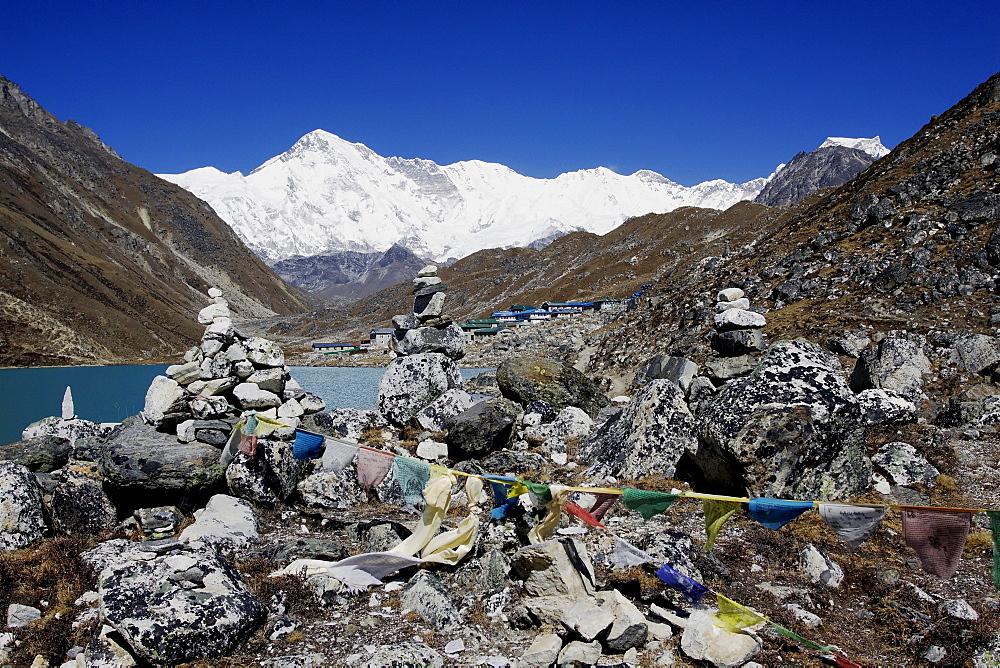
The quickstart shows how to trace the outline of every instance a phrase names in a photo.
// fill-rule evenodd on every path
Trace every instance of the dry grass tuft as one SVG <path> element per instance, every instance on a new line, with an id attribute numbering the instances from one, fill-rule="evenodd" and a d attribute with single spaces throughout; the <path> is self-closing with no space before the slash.
<path id="1" fill-rule="evenodd" d="M 381 430 L 375 427 L 368 427 L 363 430 L 360 435 L 359 442 L 362 444 L 374 447 L 384 446 L 386 442 Z"/>

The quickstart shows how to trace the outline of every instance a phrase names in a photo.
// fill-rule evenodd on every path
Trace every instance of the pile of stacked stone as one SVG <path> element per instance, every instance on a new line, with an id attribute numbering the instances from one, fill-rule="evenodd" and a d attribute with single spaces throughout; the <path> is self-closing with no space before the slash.
<path id="1" fill-rule="evenodd" d="M 186 352 L 183 363 L 167 367 L 165 376 L 156 377 L 147 391 L 143 418 L 160 431 L 176 434 L 181 442 L 198 441 L 217 446 L 224 445 L 241 411 L 252 410 L 290 425 L 287 430 L 279 430 L 279 437 L 291 438 L 303 415 L 317 412 L 326 408 L 322 399 L 303 390 L 289 374 L 282 349 L 269 339 L 243 336 L 234 326 L 227 302 L 218 288 L 211 288 L 208 293 L 213 302 L 198 312 L 198 322 L 207 326 L 201 343 Z"/>
<path id="2" fill-rule="evenodd" d="M 465 356 L 465 341 L 461 328 L 444 315 L 444 305 L 446 298 L 446 286 L 437 275 L 437 266 L 429 265 L 420 270 L 413 282 L 414 305 L 412 313 L 393 316 L 394 333 L 392 349 L 394 355 L 379 384 L 378 410 L 393 423 L 400 425 L 407 423 L 422 409 L 446 392 L 461 387 L 461 374 L 455 362 Z"/>
<path id="3" fill-rule="evenodd" d="M 741 288 L 732 287 L 721 290 L 717 296 L 716 314 L 713 321 L 714 328 L 710 335 L 711 346 L 722 356 L 737 356 L 759 351 L 764 349 L 764 338 L 761 330 L 766 324 L 765 316 L 750 310 L 750 304 Z"/>

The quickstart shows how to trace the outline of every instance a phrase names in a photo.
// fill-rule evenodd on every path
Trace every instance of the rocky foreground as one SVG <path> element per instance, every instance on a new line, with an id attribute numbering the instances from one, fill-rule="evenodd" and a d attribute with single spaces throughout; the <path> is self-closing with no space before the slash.
<path id="1" fill-rule="evenodd" d="M 429 267 L 414 281 L 414 312 L 395 317 L 396 340 L 374 410 L 327 410 L 291 379 L 279 346 L 235 329 L 220 292 L 199 315 L 204 339 L 150 386 L 143 412 L 108 431 L 67 414 L 28 427 L 23 441 L 0 447 L 0 606 L 7 614 L 0 638 L 0 664 L 47 666 L 235 665 L 306 666 L 815 665 L 996 664 L 999 598 L 993 585 L 989 518 L 977 512 L 951 577 L 929 575 L 927 556 L 911 551 L 896 507 L 854 550 L 812 509 L 776 531 L 753 520 L 740 502 L 713 541 L 705 517 L 711 505 L 698 494 L 983 509 L 1000 507 L 995 474 L 1000 393 L 992 378 L 1000 363 L 1000 339 L 971 333 L 928 338 L 901 332 L 850 331 L 822 346 L 803 339 L 766 342 L 765 319 L 737 287 L 720 290 L 708 340 L 717 354 L 710 366 L 664 355 L 653 358 L 626 393 L 609 398 L 588 376 L 561 362 L 546 357 L 514 356 L 463 388 L 457 364 L 466 355 L 460 334 L 443 312 L 445 287 Z M 685 595 L 657 576 L 664 564 L 723 597 Z M 719 605 L 728 598 L 752 616 L 739 625 Z M 643 499 L 674 501 L 651 511 L 621 489 L 641 490 Z M 306 449 L 308 434 L 327 436 Z"/>

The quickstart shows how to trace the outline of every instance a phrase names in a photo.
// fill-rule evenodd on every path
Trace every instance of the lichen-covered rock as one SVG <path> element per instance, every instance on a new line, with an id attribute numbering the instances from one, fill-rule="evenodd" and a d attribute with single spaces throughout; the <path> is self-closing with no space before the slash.
<path id="1" fill-rule="evenodd" d="M 113 426 L 77 418 L 65 418 L 53 416 L 34 422 L 22 431 L 22 439 L 26 440 L 41 437 L 57 437 L 67 439 L 72 445 L 78 439 L 103 436 L 110 432 Z"/>
<path id="2" fill-rule="evenodd" d="M 971 373 L 981 373 L 993 370 L 1000 362 L 1000 340 L 994 337 L 979 334 L 967 333 L 955 339 L 950 356 L 951 360 L 959 364 L 967 371 Z"/>
<path id="3" fill-rule="evenodd" d="M 324 412 L 320 412 L 304 417 L 302 425 L 304 429 L 327 435 L 356 441 L 360 439 L 363 432 L 368 429 L 380 429 L 388 426 L 388 423 L 382 414 L 377 411 L 352 408 L 342 408 Z"/>
<path id="4" fill-rule="evenodd" d="M 453 360 L 440 353 L 425 353 L 396 358 L 389 362 L 379 384 L 377 410 L 393 423 L 400 425 L 406 424 L 417 413 L 446 391 L 461 387 L 461 375 L 459 369 Z"/>
<path id="5" fill-rule="evenodd" d="M 71 444 L 68 439 L 56 436 L 38 436 L 13 443 L 8 445 L 0 446 L 0 461 L 10 461 L 21 465 L 34 472 L 43 473 L 49 473 L 66 465 L 71 452 Z"/>
<path id="6" fill-rule="evenodd" d="M 163 421 L 164 415 L 186 409 L 186 403 L 184 390 L 177 382 L 165 376 L 155 376 L 146 392 L 144 408 L 141 414 L 146 421 L 154 426 L 158 425 Z"/>
<path id="7" fill-rule="evenodd" d="M 588 474 L 637 478 L 654 473 L 672 477 L 678 461 L 684 452 L 697 450 L 697 440 L 694 435 L 694 419 L 689 410 L 679 387 L 669 380 L 653 380 L 646 384 L 617 415 L 607 420 L 593 436 L 580 445 L 579 459 L 590 466 Z"/>
<path id="8" fill-rule="evenodd" d="M 498 368 L 496 373 L 497 383 L 503 396 L 524 405 L 539 400 L 548 401 L 556 411 L 570 405 L 579 407 L 593 417 L 610 401 L 592 380 L 574 368 L 552 359 L 537 357 L 516 357 L 505 360 Z"/>
<path id="9" fill-rule="evenodd" d="M 911 422 L 916 418 L 917 408 L 911 401 L 901 394 L 890 390 L 870 389 L 858 393 L 857 398 L 862 415 L 867 425 L 877 425 L 898 422 Z"/>
<path id="10" fill-rule="evenodd" d="M 675 357 L 661 354 L 655 356 L 643 367 L 642 374 L 647 380 L 662 379 L 669 380 L 686 392 L 691 382 L 698 372 L 698 365 L 682 357 Z"/>
<path id="11" fill-rule="evenodd" d="M 152 663 L 170 665 L 225 656 L 240 644 L 266 618 L 266 610 L 248 589 L 232 566 L 211 550 L 173 550 L 162 554 L 138 553 L 135 560 L 115 560 L 101 572 L 99 590 L 101 610 L 105 618 L 123 637 L 138 656 Z"/>
<path id="12" fill-rule="evenodd" d="M 244 548 L 259 538 L 256 520 L 252 507 L 244 500 L 218 493 L 210 498 L 205 508 L 195 513 L 196 521 L 181 532 L 180 539 L 189 542 L 199 542 L 219 550 L 231 550 Z"/>
<path id="13" fill-rule="evenodd" d="M 366 498 L 364 490 L 358 485 L 356 473 L 353 466 L 349 466 L 339 472 L 318 470 L 308 475 L 299 482 L 297 488 L 302 501 L 308 506 L 338 510 L 347 510 L 359 503 L 364 502 Z"/>
<path id="14" fill-rule="evenodd" d="M 917 451 L 913 446 L 902 442 L 891 442 L 880 447 L 878 451 L 872 458 L 873 463 L 890 477 L 895 484 L 901 486 L 932 481 L 939 475 L 939 471 L 922 456 Z"/>
<path id="15" fill-rule="evenodd" d="M 280 346 L 269 340 L 258 337 L 254 337 L 248 339 L 242 343 L 242 347 L 246 355 L 246 359 L 258 367 L 283 367 L 284 363 L 284 353 Z"/>
<path id="16" fill-rule="evenodd" d="M 468 393 L 461 389 L 452 389 L 444 393 L 417 413 L 415 418 L 420 427 L 429 431 L 440 431 L 444 430 L 448 421 L 473 406 L 474 400 Z"/>
<path id="17" fill-rule="evenodd" d="M 868 389 L 882 389 L 896 391 L 910 400 L 918 403 L 923 401 L 925 397 L 921 389 L 923 383 L 922 374 L 930 371 L 930 362 L 924 354 L 919 343 L 909 338 L 890 336 L 882 340 L 875 346 L 869 347 L 862 351 L 850 379 L 850 387 L 858 392 Z"/>
<path id="18" fill-rule="evenodd" d="M 392 349 L 399 355 L 409 355 L 423 353 L 441 353 L 457 361 L 465 356 L 465 337 L 459 325 L 452 324 L 444 328 L 422 327 L 415 329 L 397 329 L 392 344 Z"/>
<path id="19" fill-rule="evenodd" d="M 417 614 L 433 627 L 444 630 L 454 629 L 462 626 L 463 620 L 451 599 L 445 586 L 439 578 L 429 571 L 420 570 L 409 581 L 400 595 L 400 603 Z"/>
<path id="20" fill-rule="evenodd" d="M 110 485 L 117 488 L 160 492 L 189 493 L 204 491 L 223 480 L 224 470 L 219 463 L 219 449 L 202 443 L 180 444 L 174 435 L 161 433 L 144 424 L 134 422 L 127 425 L 123 424 L 110 435 L 100 455 L 100 471 Z"/>
<path id="21" fill-rule="evenodd" d="M 492 399 L 475 405 L 459 414 L 448 422 L 446 441 L 450 458 L 457 461 L 483 457 L 495 451 L 503 449 L 510 444 L 515 426 L 522 413 L 521 407 L 508 399 Z"/>
<path id="22" fill-rule="evenodd" d="M 871 487 L 871 465 L 864 448 L 864 425 L 855 396 L 842 377 L 839 362 L 831 355 L 805 340 L 775 342 L 751 375 L 731 381 L 717 395 L 700 403 L 696 429 L 700 444 L 696 453 L 684 456 L 677 469 L 708 491 L 791 498 L 824 499 L 845 498 L 865 491 Z"/>
<path id="23" fill-rule="evenodd" d="M 359 668 L 385 668 L 389 666 L 396 668 L 441 668 L 445 665 L 443 657 L 436 651 L 425 644 L 409 642 L 378 646 L 373 649 L 370 657 L 365 662 L 361 663 Z"/>
<path id="24" fill-rule="evenodd" d="M 54 529 L 65 534 L 74 534 L 94 535 L 117 526 L 117 511 L 103 489 L 103 479 L 97 470 L 96 466 L 80 462 L 71 465 L 55 473 L 56 484 L 51 494 L 50 508 Z"/>
<path id="25" fill-rule="evenodd" d="M 44 534 L 46 525 L 42 501 L 42 491 L 33 474 L 23 466 L 10 462 L 0 462 L 0 551 L 12 551 L 27 546 Z"/>

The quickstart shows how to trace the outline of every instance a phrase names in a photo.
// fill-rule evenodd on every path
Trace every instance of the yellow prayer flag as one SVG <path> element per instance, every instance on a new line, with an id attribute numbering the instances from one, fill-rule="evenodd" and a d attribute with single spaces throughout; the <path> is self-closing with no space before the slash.
<path id="1" fill-rule="evenodd" d="M 511 488 L 508 493 L 507 498 L 514 498 L 520 496 L 529 492 L 528 487 L 521 481 L 515 481 L 511 486 Z"/>
<path id="2" fill-rule="evenodd" d="M 742 629 L 766 621 L 765 618 L 746 607 L 716 592 L 718 611 L 715 615 L 716 625 L 732 633 L 737 633 Z"/>
<path id="3" fill-rule="evenodd" d="M 711 550 L 718 532 L 723 525 L 742 504 L 738 502 L 710 499 L 705 499 L 703 502 L 703 509 L 705 516 L 707 540 L 705 547 L 706 552 Z"/>

